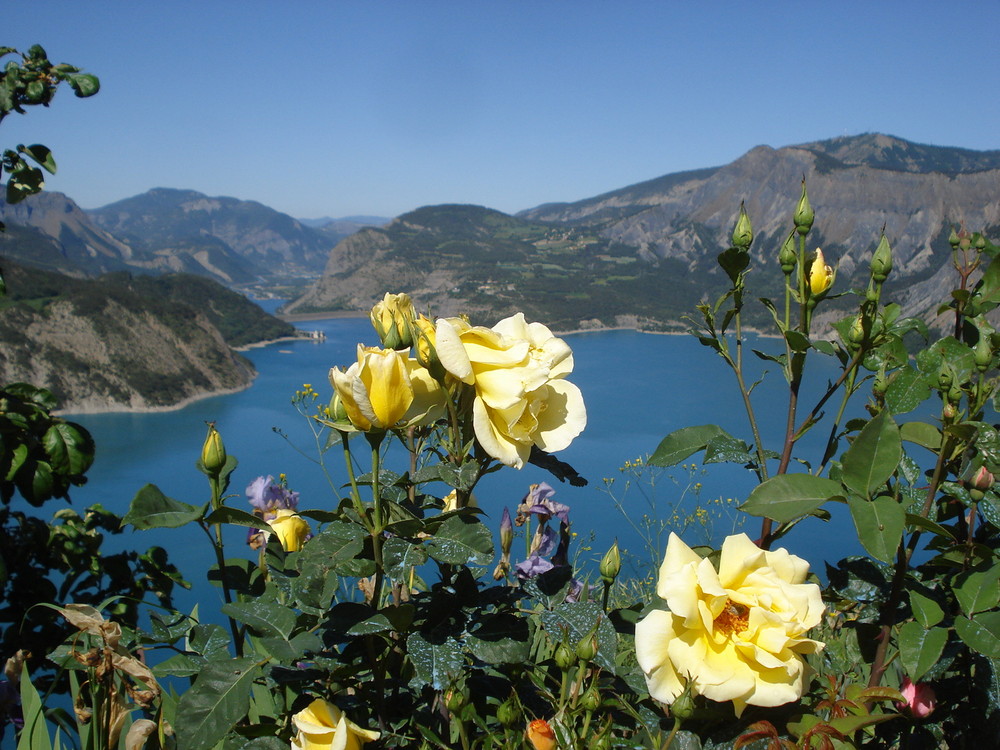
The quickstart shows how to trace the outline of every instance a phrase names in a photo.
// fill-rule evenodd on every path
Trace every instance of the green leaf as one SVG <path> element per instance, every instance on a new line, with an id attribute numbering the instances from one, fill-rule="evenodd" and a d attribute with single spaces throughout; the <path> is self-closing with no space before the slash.
<path id="1" fill-rule="evenodd" d="M 926 629 L 916 622 L 912 621 L 903 624 L 899 631 L 898 642 L 901 661 L 908 677 L 914 682 L 918 682 L 923 675 L 936 664 L 942 653 L 948 639 L 948 630 L 944 628 L 936 628 Z"/>
<path id="2" fill-rule="evenodd" d="M 1000 657 L 1000 612 L 989 612 L 977 615 L 972 619 L 961 617 L 955 618 L 955 629 L 960 638 L 972 649 L 990 658 L 996 659 Z"/>
<path id="3" fill-rule="evenodd" d="M 913 368 L 907 365 L 894 373 L 889 383 L 885 396 L 886 407 L 894 414 L 902 414 L 913 410 L 927 399 L 930 395 L 930 388 L 925 378 Z"/>
<path id="4" fill-rule="evenodd" d="M 277 635 L 287 639 L 295 627 L 296 619 L 295 613 L 283 605 L 272 602 L 265 602 L 257 600 L 252 602 L 235 602 L 224 604 L 221 608 L 222 613 L 238 621 L 247 625 L 262 635 Z"/>
<path id="5" fill-rule="evenodd" d="M 616 672 L 617 636 L 610 620 L 596 602 L 563 602 L 550 609 L 541 613 L 542 624 L 553 640 L 558 642 L 567 632 L 570 643 L 575 645 L 593 630 L 594 624 L 598 623 L 597 632 L 598 650 L 593 662 L 613 674 Z"/>
<path id="6" fill-rule="evenodd" d="M 647 463 L 655 466 L 672 466 L 684 460 L 699 450 L 703 450 L 711 439 L 721 436 L 727 436 L 726 432 L 716 425 L 703 425 L 682 428 L 664 437 L 655 451 L 648 459 Z"/>
<path id="7" fill-rule="evenodd" d="M 51 151 L 46 146 L 39 144 L 35 144 L 26 147 L 21 146 L 17 149 L 28 156 L 37 163 L 44 169 L 51 174 L 55 174 L 57 170 L 56 164 Z"/>
<path id="8" fill-rule="evenodd" d="M 199 674 L 193 686 L 184 692 L 177 707 L 177 714 L 184 719 L 176 724 L 178 746 L 187 750 L 210 750 L 220 742 L 236 723 L 247 715 L 252 684 L 260 674 L 260 669 L 255 663 L 255 659 L 247 657 L 208 663 Z"/>
<path id="9" fill-rule="evenodd" d="M 134 497 L 128 511 L 122 520 L 123 526 L 130 523 L 138 530 L 154 528 L 177 528 L 202 517 L 202 507 L 187 504 L 168 498 L 156 485 L 146 484 Z"/>
<path id="10" fill-rule="evenodd" d="M 911 608 L 916 619 L 924 628 L 929 628 L 940 623 L 944 618 L 944 610 L 935 592 L 925 587 L 912 583 L 909 588 L 909 597 Z"/>
<path id="11" fill-rule="evenodd" d="M 923 447 L 933 452 L 937 451 L 941 448 L 942 438 L 940 430 L 936 427 L 930 424 L 923 422 L 908 422 L 900 426 L 900 435 L 903 440 Z"/>
<path id="12" fill-rule="evenodd" d="M 529 640 L 529 630 L 526 618 L 501 613 L 484 616 L 479 622 L 478 626 L 468 634 L 465 641 L 475 657 L 489 664 L 513 664 L 526 663 L 530 657 Z"/>
<path id="13" fill-rule="evenodd" d="M 894 561 L 902 536 L 905 524 L 905 510 L 894 498 L 887 496 L 880 496 L 870 501 L 852 496 L 847 499 L 851 515 L 858 533 L 858 537 L 865 549 L 874 557 L 883 562 L 890 563 Z"/>
<path id="14" fill-rule="evenodd" d="M 726 462 L 730 463 L 747 464 L 753 460 L 749 452 L 749 446 L 742 440 L 726 434 L 711 439 L 706 446 L 703 462 L 705 464 Z"/>
<path id="15" fill-rule="evenodd" d="M 805 352 L 811 347 L 811 343 L 808 337 L 804 334 L 797 330 L 792 329 L 785 332 L 785 337 L 790 349 L 794 352 Z"/>
<path id="16" fill-rule="evenodd" d="M 780 523 L 790 521 L 813 512 L 829 499 L 843 495 L 843 489 L 840 483 L 830 479 L 806 474 L 783 474 L 772 477 L 754 488 L 747 500 L 739 509 L 751 515 L 762 517 L 769 517 Z"/>
<path id="17" fill-rule="evenodd" d="M 333 522 L 306 544 L 300 553 L 297 563 L 300 570 L 304 570 L 307 566 L 314 565 L 331 569 L 345 575 L 367 575 L 364 570 L 372 561 L 360 558 L 365 546 L 366 532 L 360 525 L 347 522 Z"/>
<path id="18" fill-rule="evenodd" d="M 440 480 L 452 487 L 461 491 L 468 491 L 475 485 L 479 477 L 479 465 L 475 460 L 465 461 L 461 466 L 456 468 L 453 464 L 445 463 L 438 465 L 437 469 Z"/>
<path id="19" fill-rule="evenodd" d="M 487 565 L 493 560 L 493 544 L 491 531 L 475 517 L 464 515 L 452 516 L 442 524 L 434 535 L 426 542 L 430 556 L 439 562 L 458 565 Z"/>
<path id="20" fill-rule="evenodd" d="M 66 79 L 77 97 L 84 98 L 94 95 L 99 91 L 100 85 L 99 80 L 95 75 L 79 73 L 77 74 L 68 75 Z"/>
<path id="21" fill-rule="evenodd" d="M 928 531 L 951 541 L 957 541 L 955 534 L 950 528 L 941 525 L 936 522 L 916 514 L 906 513 L 905 520 L 907 525 L 915 526 Z"/>
<path id="22" fill-rule="evenodd" d="M 902 456 L 902 442 L 899 429 L 887 411 L 882 411 L 863 428 L 843 457 L 842 464 L 842 480 L 844 485 L 862 497 L 869 497 L 889 479 L 895 471 Z"/>
<path id="23" fill-rule="evenodd" d="M 28 668 L 21 670 L 20 689 L 21 709 L 24 722 L 17 745 L 17 750 L 48 750 L 52 747 L 40 697 L 29 677 Z"/>
<path id="24" fill-rule="evenodd" d="M 205 519 L 206 524 L 229 524 L 269 531 L 271 527 L 266 521 L 246 511 L 228 506 L 221 506 L 208 515 Z"/>
<path id="25" fill-rule="evenodd" d="M 383 562 L 386 574 L 397 581 L 406 581 L 411 568 L 420 566 L 427 561 L 428 557 L 427 551 L 421 545 L 413 544 L 402 538 L 394 537 L 387 540 L 383 547 Z"/>
<path id="26" fill-rule="evenodd" d="M 964 613 L 968 616 L 995 608 L 1000 601 L 1000 565 L 995 564 L 984 570 L 978 570 L 965 571 L 956 576 L 952 584 L 953 591 Z"/>
<path id="27" fill-rule="evenodd" d="M 75 424 L 66 422 L 55 422 L 46 431 L 43 437 L 43 444 L 53 470 L 61 475 L 82 475 L 91 467 L 94 457 L 94 442 L 87 431 Z"/>
<path id="28" fill-rule="evenodd" d="M 420 633 L 412 633 L 407 640 L 407 649 L 418 679 L 424 684 L 430 685 L 436 690 L 443 690 L 453 685 L 462 674 L 465 660 L 460 644 L 451 637 L 438 644 L 428 640 Z"/>

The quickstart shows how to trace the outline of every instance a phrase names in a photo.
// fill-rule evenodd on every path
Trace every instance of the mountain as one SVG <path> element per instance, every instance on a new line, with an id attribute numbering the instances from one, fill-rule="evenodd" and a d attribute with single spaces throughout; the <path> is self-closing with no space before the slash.
<path id="1" fill-rule="evenodd" d="M 803 176 L 817 219 L 809 239 L 810 249 L 820 245 L 829 261 L 839 265 L 838 285 L 845 289 L 867 283 L 867 260 L 884 227 L 897 263 L 887 290 L 904 305 L 905 314 L 933 317 L 932 308 L 949 293 L 953 280 L 947 236 L 957 224 L 995 237 L 1000 229 L 1000 151 L 977 151 L 912 143 L 889 135 L 866 134 L 776 148 L 758 146 L 730 164 L 667 175 L 572 203 L 548 203 L 511 217 L 484 209 L 473 215 L 467 207 L 443 206 L 422 209 L 400 217 L 382 229 L 366 229 L 342 241 L 333 251 L 323 276 L 288 309 L 366 309 L 382 291 L 407 291 L 443 310 L 493 305 L 497 317 L 517 303 L 540 310 L 539 317 L 569 328 L 619 324 L 630 316 L 655 321 L 652 327 L 670 326 L 691 309 L 686 300 L 710 297 L 722 288 L 725 280 L 715 261 L 718 252 L 727 246 L 741 201 L 745 203 L 755 230 L 753 250 L 757 264 L 770 264 L 788 233 Z M 780 280 L 753 273 L 754 294 L 778 294 Z M 520 254 L 510 251 L 514 240 L 522 241 Z"/>
<path id="2" fill-rule="evenodd" d="M 190 398 L 249 386 L 255 374 L 253 365 L 231 347 L 294 334 L 293 327 L 268 315 L 243 296 L 206 279 L 190 275 L 132 276 L 125 272 L 112 273 L 97 279 L 77 279 L 6 260 L 2 264 L 9 294 L 0 299 L 0 382 L 29 382 L 52 390 L 66 411 L 126 410 L 175 406 Z"/>
<path id="3" fill-rule="evenodd" d="M 136 248 L 159 257 L 176 258 L 180 264 L 191 258 L 211 275 L 229 284 L 243 283 L 256 277 L 313 277 L 323 268 L 333 243 L 323 232 L 255 201 L 245 201 L 227 197 L 210 197 L 192 190 L 157 188 L 144 193 L 88 212 L 98 226 Z"/>
<path id="4" fill-rule="evenodd" d="M 366 228 L 340 242 L 332 252 L 324 275 L 301 297 L 286 306 L 283 313 L 303 313 L 327 310 L 366 310 L 387 291 L 407 291 L 422 309 L 431 309 L 435 315 L 450 315 L 462 312 L 499 317 L 521 311 L 533 319 L 542 318 L 557 328 L 599 327 L 609 321 L 618 325 L 660 327 L 656 320 L 664 320 L 662 296 L 671 300 L 671 320 L 698 302 L 697 292 L 682 264 L 672 261 L 638 264 L 634 249 L 600 236 L 590 229 L 552 225 L 529 221 L 480 206 L 444 205 L 421 208 L 398 217 L 383 228 Z"/>

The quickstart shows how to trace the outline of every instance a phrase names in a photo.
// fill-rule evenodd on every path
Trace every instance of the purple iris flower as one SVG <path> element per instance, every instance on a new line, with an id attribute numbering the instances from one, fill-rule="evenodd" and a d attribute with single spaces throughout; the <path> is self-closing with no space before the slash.
<path id="1" fill-rule="evenodd" d="M 515 571 L 519 580 L 526 580 L 547 572 L 555 567 L 551 562 L 535 554 L 530 556 L 525 560 L 515 565 Z"/>
<path id="2" fill-rule="evenodd" d="M 543 521 L 555 516 L 564 524 L 569 524 L 569 506 L 550 499 L 556 492 L 548 483 L 543 482 L 531 486 L 528 493 L 523 499 L 518 509 L 520 513 L 528 514 L 529 513 L 539 515 Z"/>
<path id="3" fill-rule="evenodd" d="M 300 493 L 289 490 L 279 484 L 275 484 L 273 475 L 267 476 L 259 476 L 248 485 L 245 492 L 249 502 L 253 507 L 265 515 L 279 509 L 297 510 Z"/>

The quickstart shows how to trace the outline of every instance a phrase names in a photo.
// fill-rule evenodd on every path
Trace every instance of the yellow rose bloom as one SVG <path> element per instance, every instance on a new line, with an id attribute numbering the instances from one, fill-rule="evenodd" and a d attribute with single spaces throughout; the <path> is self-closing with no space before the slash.
<path id="1" fill-rule="evenodd" d="M 362 728 L 350 721 L 338 707 L 322 699 L 315 699 L 307 708 L 293 715 L 292 720 L 299 732 L 291 743 L 292 750 L 360 750 L 365 743 L 380 739 L 380 732 Z"/>
<path id="2" fill-rule="evenodd" d="M 817 248 L 815 258 L 810 268 L 808 281 L 811 294 L 815 296 L 825 293 L 832 285 L 835 275 L 833 269 L 826 263 L 821 249 Z"/>
<path id="3" fill-rule="evenodd" d="M 579 388 L 562 379 L 573 369 L 571 349 L 541 324 L 528 324 L 521 313 L 501 321 L 491 329 L 470 326 L 464 319 L 438 319 L 435 332 L 437 352 L 442 366 L 455 378 L 474 387 L 473 426 L 479 444 L 489 455 L 510 466 L 521 468 L 527 460 L 533 445 L 550 452 L 564 449 L 586 425 L 586 412 Z"/>
<path id="4" fill-rule="evenodd" d="M 395 426 L 409 410 L 414 398 L 414 394 L 405 357 L 393 349 L 382 349 L 358 345 L 358 360 L 344 372 L 337 368 L 331 368 L 330 379 L 352 424 L 362 431 L 385 430 Z"/>
<path id="5" fill-rule="evenodd" d="M 720 702 L 733 701 L 737 716 L 749 705 L 772 707 L 798 700 L 803 694 L 806 665 L 801 655 L 820 651 L 824 644 L 804 637 L 809 629 L 819 624 L 825 609 L 818 585 L 804 583 L 809 564 L 784 550 L 765 551 L 757 547 L 745 534 L 730 536 L 723 543 L 718 571 L 671 532 L 656 591 L 670 609 L 655 609 L 636 624 L 635 640 L 637 660 L 643 670 L 651 697 L 670 705 L 690 683 L 692 693 Z"/>
<path id="6" fill-rule="evenodd" d="M 290 509 L 281 508 L 274 511 L 274 517 L 267 521 L 286 552 L 291 552 L 300 550 L 311 531 L 307 521 Z"/>

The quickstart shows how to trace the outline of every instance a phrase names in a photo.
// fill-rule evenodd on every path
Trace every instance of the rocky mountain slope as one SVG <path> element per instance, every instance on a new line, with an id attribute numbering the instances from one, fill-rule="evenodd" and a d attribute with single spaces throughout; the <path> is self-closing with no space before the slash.
<path id="1" fill-rule="evenodd" d="M 249 386 L 255 373 L 251 362 L 232 350 L 232 346 L 294 334 L 292 327 L 268 315 L 248 300 L 205 279 L 184 275 L 132 277 L 124 272 L 114 273 L 95 280 L 79 279 L 3 261 L 8 293 L 0 302 L 0 382 L 29 382 L 52 390 L 66 412 L 128 410 L 174 406 L 190 398 Z"/>
<path id="2" fill-rule="evenodd" d="M 889 289 L 911 315 L 927 314 L 951 289 L 949 231 L 959 225 L 995 238 L 1000 228 L 1000 151 L 981 152 L 915 144 L 891 136 L 869 134 L 778 148 L 759 146 L 728 165 L 666 176 L 570 204 L 546 204 L 517 215 L 525 226 L 545 227 L 578 237 L 591 236 L 595 244 L 576 243 L 560 264 L 565 268 L 570 257 L 587 270 L 574 276 L 575 294 L 597 302 L 606 302 L 609 289 L 618 292 L 625 305 L 589 316 L 582 305 L 573 327 L 594 325 L 593 317 L 610 326 L 629 314 L 651 317 L 665 324 L 678 318 L 678 301 L 713 291 L 723 283 L 715 258 L 727 244 L 741 201 L 745 201 L 755 229 L 754 250 L 758 263 L 770 263 L 791 227 L 791 217 L 804 176 L 817 218 L 809 245 L 822 247 L 829 261 L 839 265 L 839 286 L 864 284 L 867 260 L 884 227 L 897 261 Z M 499 315 L 510 295 L 537 302 L 549 318 L 565 319 L 567 295 L 536 289 L 543 299 L 533 300 L 534 269 L 544 278 L 546 259 L 527 255 L 517 259 L 496 255 L 502 239 L 484 222 L 479 232 L 449 235 L 454 220 L 445 206 L 435 213 L 426 208 L 402 217 L 381 230 L 366 230 L 341 242 L 332 252 L 325 274 L 294 306 L 311 309 L 366 308 L 378 286 L 424 296 L 440 308 L 462 308 L 476 301 L 469 285 L 511 284 L 513 295 L 493 294 Z M 413 244 L 433 242 L 437 255 L 448 254 L 454 262 L 432 265 L 413 253 Z M 615 266 L 586 261 L 586 246 L 595 258 L 614 246 Z M 670 269 L 671 287 L 650 283 L 666 268 Z M 499 265 L 521 264 L 516 273 L 500 274 Z M 513 218 L 502 215 L 489 219 L 494 225 Z M 626 289 L 618 286 L 622 275 L 630 277 Z M 766 285 L 757 291 L 772 293 Z"/>

